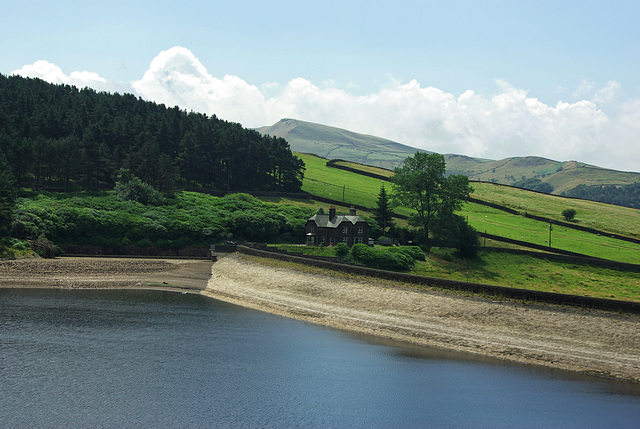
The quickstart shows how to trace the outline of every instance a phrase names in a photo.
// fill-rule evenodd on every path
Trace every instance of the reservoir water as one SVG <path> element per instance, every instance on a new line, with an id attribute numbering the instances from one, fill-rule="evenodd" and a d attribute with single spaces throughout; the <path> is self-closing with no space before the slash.
<path id="1" fill-rule="evenodd" d="M 371 339 L 238 307 L 196 295 L 154 291 L 89 291 L 0 289 L 0 428 L 95 427 L 212 427 L 395 428 L 454 427 L 459 428 L 640 427 L 640 385 L 542 368 L 520 365 Z"/>

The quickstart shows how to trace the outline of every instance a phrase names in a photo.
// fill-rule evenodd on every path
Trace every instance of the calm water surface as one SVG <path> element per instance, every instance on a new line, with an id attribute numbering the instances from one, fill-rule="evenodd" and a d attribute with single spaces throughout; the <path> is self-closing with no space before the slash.
<path id="1" fill-rule="evenodd" d="M 234 306 L 195 295 L 147 291 L 0 290 L 0 427 L 363 427 L 511 427 L 616 427 L 625 428 L 640 427 L 640 385 L 577 375 L 565 372 L 519 365 L 379 341 L 370 337 L 356 336 Z"/>

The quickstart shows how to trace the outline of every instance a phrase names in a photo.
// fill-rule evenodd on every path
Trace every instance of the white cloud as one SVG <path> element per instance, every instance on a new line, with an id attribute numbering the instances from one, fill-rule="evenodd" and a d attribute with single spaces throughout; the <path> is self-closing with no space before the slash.
<path id="1" fill-rule="evenodd" d="M 257 87 L 236 76 L 213 77 L 191 51 L 182 47 L 173 47 L 157 55 L 141 79 L 132 83 L 133 89 L 143 98 L 168 105 L 213 115 L 251 127 L 270 125 L 285 117 L 320 123 L 387 138 L 411 146 L 443 153 L 454 153 L 494 159 L 515 156 L 537 155 L 557 160 L 576 160 L 621 170 L 640 171 L 640 100 L 620 101 L 620 84 L 612 80 L 600 89 L 594 80 L 583 80 L 574 94 L 582 96 L 571 102 L 560 101 L 553 105 L 548 105 L 505 82 L 497 81 L 498 93 L 488 96 L 469 90 L 458 96 L 430 86 L 423 87 L 416 79 L 406 83 L 390 80 L 387 86 L 372 94 L 356 96 L 336 87 L 330 81 L 318 86 L 304 78 L 297 78 L 285 83 L 269 82 Z M 29 76 L 38 76 L 51 82 L 90 85 L 108 85 L 98 74 L 87 72 L 72 72 L 68 77 L 55 64 L 39 61 L 13 73 Z"/>
<path id="2" fill-rule="evenodd" d="M 256 86 L 250 85 L 238 77 L 228 75 L 221 79 L 211 76 L 203 65 L 188 49 L 181 47 L 175 47 L 162 52 L 154 58 L 141 80 L 135 81 L 132 85 L 135 91 L 144 98 L 171 106 L 176 105 L 186 109 L 209 114 L 215 114 L 221 118 L 245 124 L 265 123 L 266 119 L 264 112 L 264 96 Z"/>
<path id="3" fill-rule="evenodd" d="M 63 72 L 61 68 L 56 65 L 45 60 L 39 60 L 32 64 L 23 66 L 21 69 L 13 71 L 11 74 L 19 75 L 25 77 L 40 78 L 48 82 L 56 84 L 67 84 L 76 86 L 82 88 L 87 87 L 91 87 L 99 90 L 106 89 L 107 81 L 94 72 L 84 71 L 74 71 L 68 76 Z"/>
<path id="4" fill-rule="evenodd" d="M 621 84 L 616 81 L 609 81 L 605 87 L 597 90 L 596 91 L 593 98 L 594 101 L 600 103 L 610 103 L 614 101 L 616 97 L 619 93 L 621 88 Z"/>

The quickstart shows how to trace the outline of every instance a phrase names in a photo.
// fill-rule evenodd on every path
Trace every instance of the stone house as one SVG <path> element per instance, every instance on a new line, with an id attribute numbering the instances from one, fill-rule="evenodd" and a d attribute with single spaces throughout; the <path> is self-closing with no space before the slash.
<path id="1" fill-rule="evenodd" d="M 306 245 L 335 245 L 341 242 L 345 243 L 349 246 L 359 243 L 369 244 L 369 224 L 356 214 L 356 210 L 352 205 L 349 215 L 337 215 L 335 206 L 331 206 L 329 210 L 329 214 L 317 214 L 313 216 L 307 221 L 306 228 Z"/>

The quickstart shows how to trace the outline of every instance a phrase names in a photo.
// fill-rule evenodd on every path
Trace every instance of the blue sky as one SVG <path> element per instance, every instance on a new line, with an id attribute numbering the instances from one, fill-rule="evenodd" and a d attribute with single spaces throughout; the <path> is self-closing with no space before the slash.
<path id="1" fill-rule="evenodd" d="M 510 156 L 537 155 L 559 160 L 576 160 L 613 168 L 640 172 L 640 3 L 631 1 L 395 1 L 262 2 L 238 0 L 232 2 L 154 1 L 89 3 L 72 1 L 46 2 L 26 1 L 4 5 L 0 25 L 0 73 L 42 77 L 48 81 L 136 94 L 150 100 L 210 114 L 251 127 L 269 125 L 284 117 L 292 117 L 388 138 L 408 145 L 445 153 L 457 153 L 494 159 Z"/>

